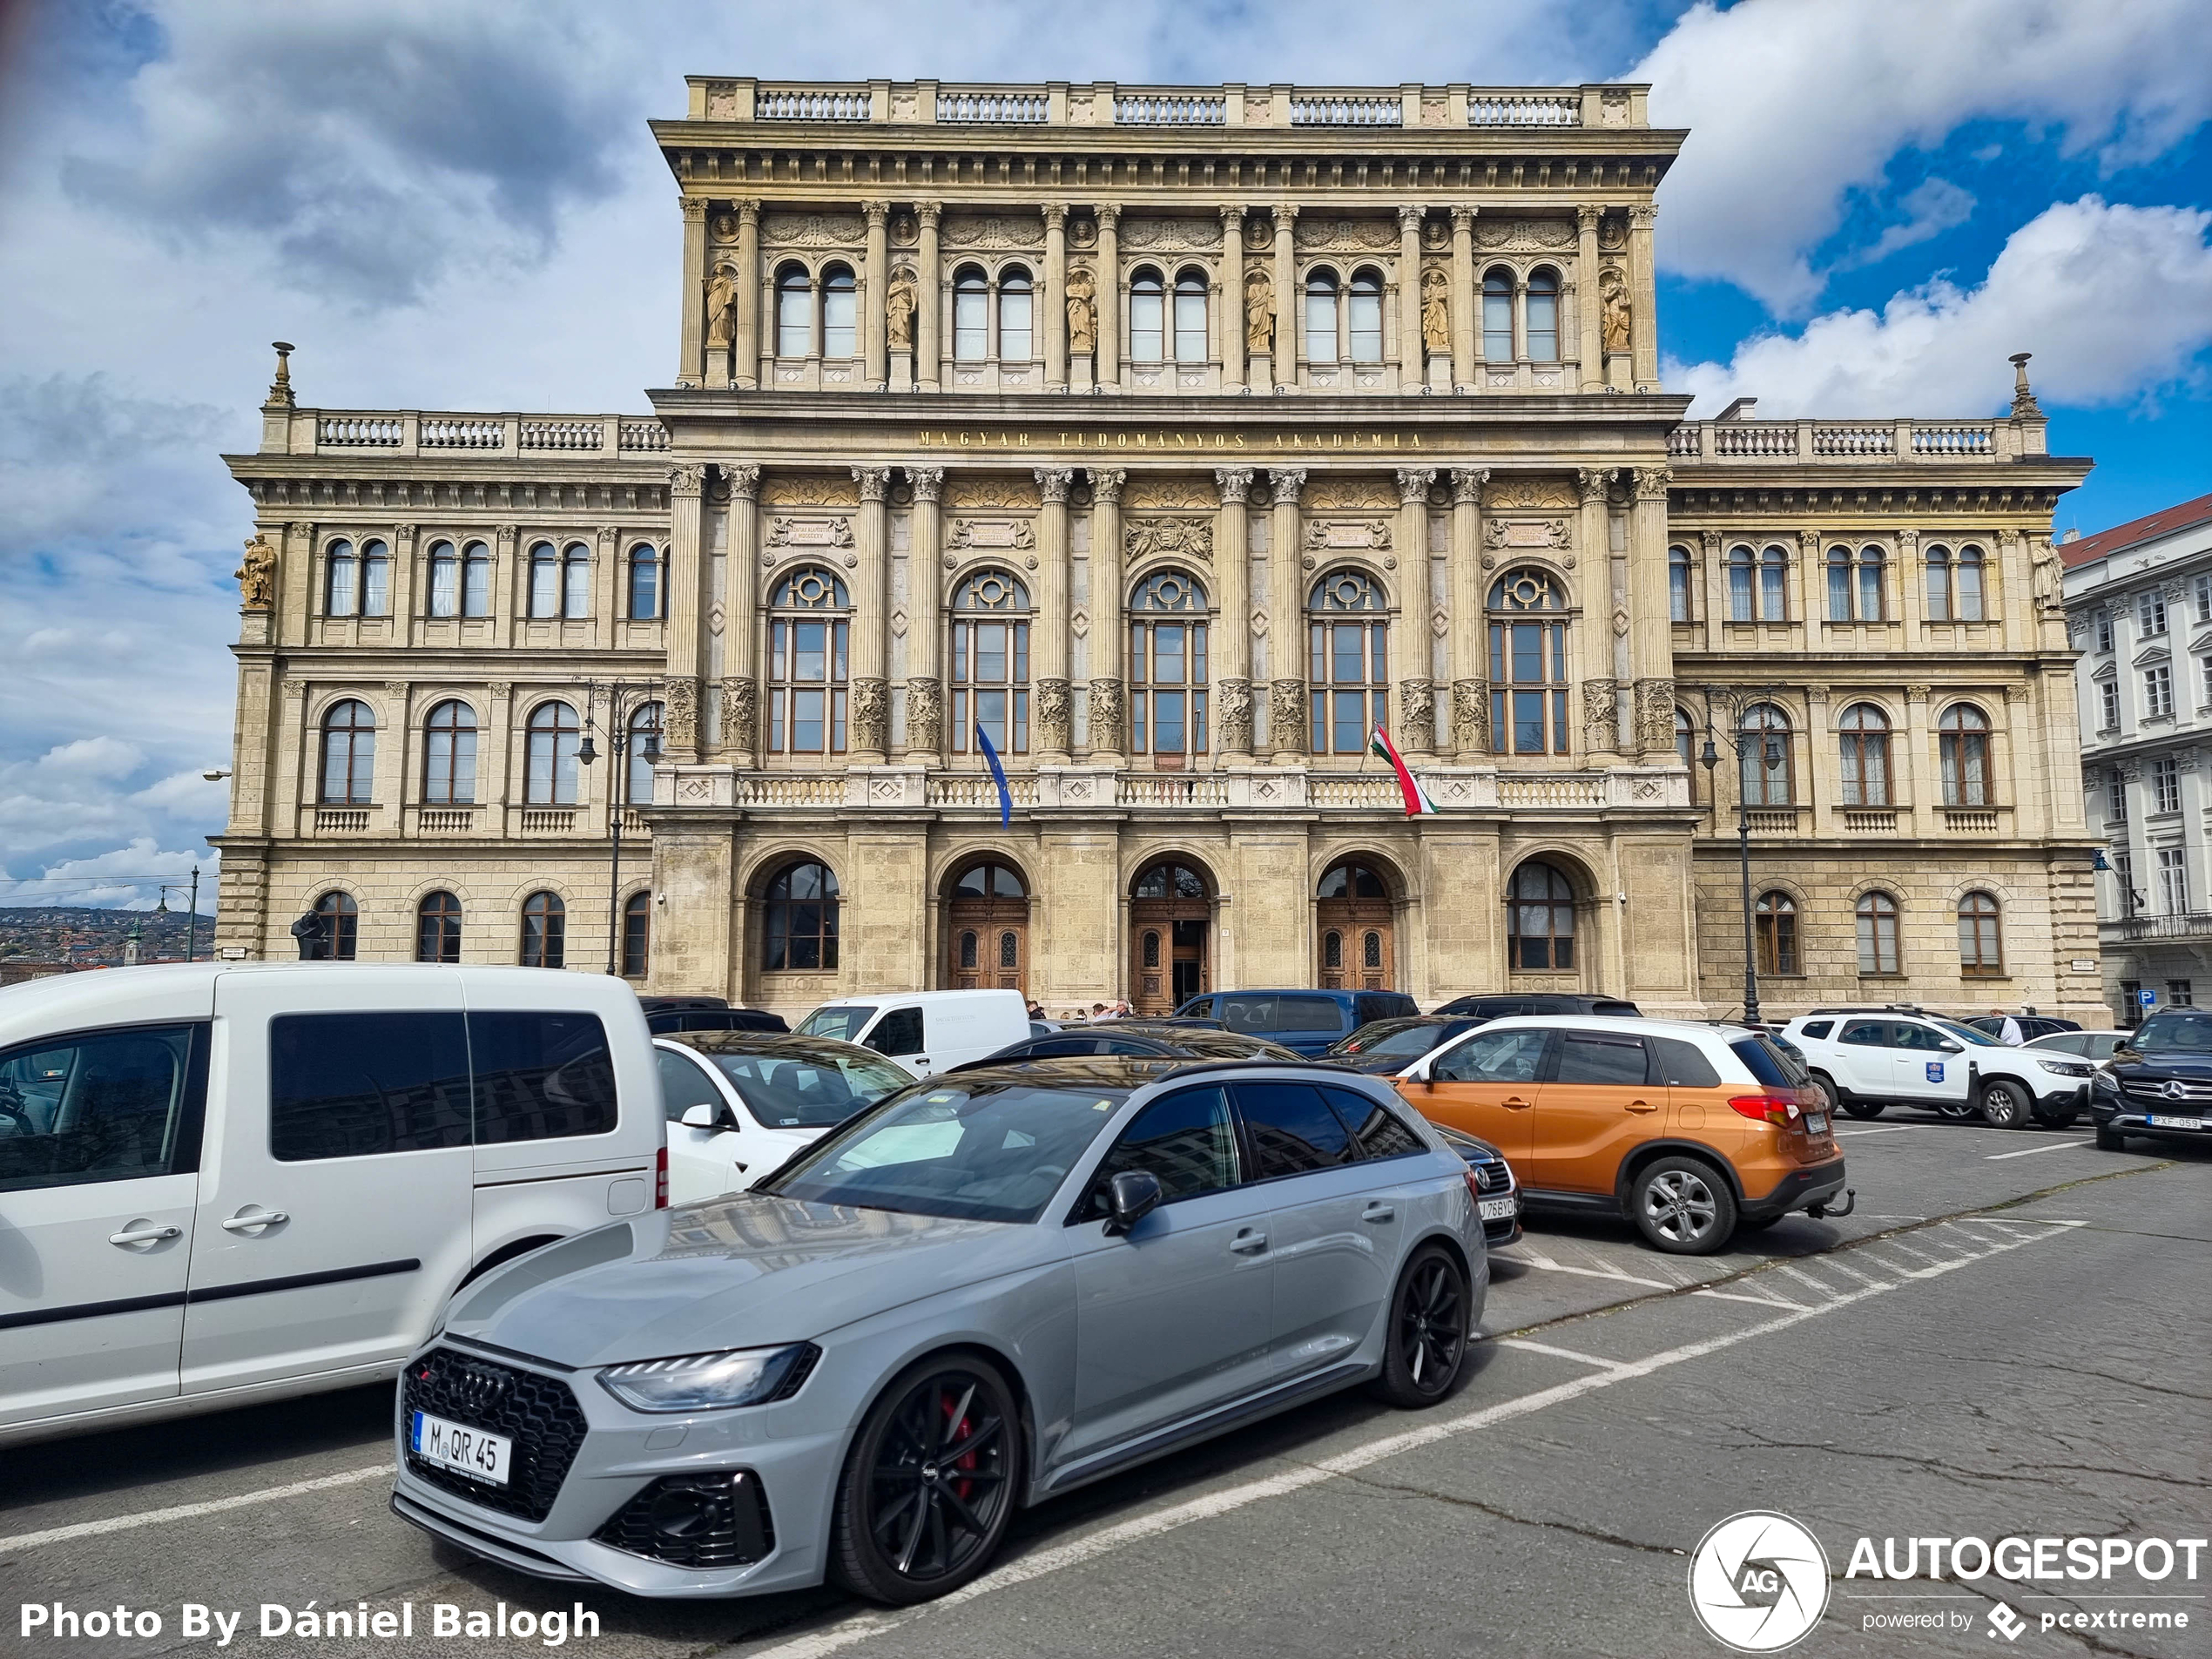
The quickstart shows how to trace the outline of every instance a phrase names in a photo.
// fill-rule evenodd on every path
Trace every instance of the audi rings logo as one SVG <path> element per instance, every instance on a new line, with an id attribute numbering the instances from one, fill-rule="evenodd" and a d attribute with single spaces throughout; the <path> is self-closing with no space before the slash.
<path id="1" fill-rule="evenodd" d="M 500 1372 L 475 1366 L 463 1366 L 453 1382 L 466 1406 L 479 1411 L 487 1410 L 504 1397 L 509 1386 L 509 1379 Z"/>
<path id="2" fill-rule="evenodd" d="M 1731 1516 L 1710 1530 L 1693 1553 L 1689 1575 L 1689 1600 L 1707 1633 L 1728 1647 L 1742 1652 L 1770 1654 L 1789 1647 L 1807 1635 L 1822 1617 L 1829 1594 L 1829 1566 L 1820 1542 L 1797 1521 L 1776 1513 L 1752 1511 Z"/>

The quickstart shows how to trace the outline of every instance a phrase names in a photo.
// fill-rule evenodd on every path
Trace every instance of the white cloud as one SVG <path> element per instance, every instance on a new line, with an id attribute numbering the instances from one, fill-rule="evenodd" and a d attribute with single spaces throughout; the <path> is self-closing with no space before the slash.
<path id="1" fill-rule="evenodd" d="M 1757 395 L 1761 415 L 1979 416 L 2006 402 L 2011 389 L 2010 353 L 2032 350 L 2033 382 L 2042 401 L 2080 406 L 2121 403 L 2195 374 L 2191 360 L 2212 341 L 2212 212 L 2110 204 L 2094 195 L 2051 207 L 2013 234 L 1979 287 L 1962 288 L 1944 279 L 1894 296 L 1880 312 L 1854 308 L 1820 315 L 1793 334 L 1760 334 L 1743 343 L 1728 363 L 1669 364 L 1667 382 L 1699 397 L 1692 413 L 1709 415 L 1731 396 Z"/>
<path id="2" fill-rule="evenodd" d="M 37 763 L 41 772 L 59 776 L 88 779 L 113 779 L 126 776 L 144 763 L 145 754 L 137 746 L 105 734 L 59 745 L 47 752 Z"/>
<path id="3" fill-rule="evenodd" d="M 1977 203 L 1972 193 L 1946 179 L 1930 177 L 1899 199 L 1898 204 L 1908 215 L 1904 221 L 1886 226 L 1874 243 L 1839 262 L 1839 269 L 1876 264 L 1906 247 L 1915 246 L 1967 221 Z"/>
<path id="4" fill-rule="evenodd" d="M 187 906 L 192 867 L 199 866 L 201 909 L 212 909 L 219 883 L 219 860 L 215 849 L 164 851 L 152 836 L 142 836 L 99 854 L 58 860 L 45 866 L 38 875 L 16 880 L 0 873 L 0 907 L 25 907 L 67 905 L 150 909 L 163 900 L 162 886 L 181 884 L 185 890 L 168 895 L 172 909 Z"/>
<path id="5" fill-rule="evenodd" d="M 1733 280 L 1785 314 L 1810 309 L 1824 286 L 1811 255 L 1839 226 L 1849 192 L 1879 183 L 1891 159 L 1905 148 L 1932 148 L 1968 122 L 1993 118 L 2057 132 L 2067 154 L 2092 153 L 2108 170 L 2155 158 L 2212 115 L 2212 39 L 2202 0 L 2128 0 L 2118 5 L 2039 0 L 1761 0 L 1721 10 L 1701 0 L 1629 76 L 1651 82 L 1654 121 L 1692 129 L 1680 160 L 1661 189 L 1661 261 L 1681 274 Z"/>

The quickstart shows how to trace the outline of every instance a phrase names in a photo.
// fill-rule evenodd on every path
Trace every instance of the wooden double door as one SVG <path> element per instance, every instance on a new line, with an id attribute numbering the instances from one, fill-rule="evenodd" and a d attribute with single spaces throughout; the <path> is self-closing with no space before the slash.
<path id="1" fill-rule="evenodd" d="M 1316 908 L 1317 983 L 1322 989 L 1394 989 L 1394 906 L 1380 873 L 1369 865 L 1346 860 L 1332 867 L 1320 884 Z"/>
<path id="2" fill-rule="evenodd" d="M 1006 864 L 993 862 L 973 866 L 954 882 L 948 903 L 944 986 L 954 989 L 1009 988 L 1028 991 L 1029 900 L 1019 873 Z"/>
<path id="3" fill-rule="evenodd" d="M 1167 1015 L 1191 998 L 1211 990 L 1211 899 L 1210 889 L 1200 873 L 1186 866 L 1163 863 L 1149 867 L 1133 885 L 1130 911 L 1130 1002 L 1138 1015 Z"/>

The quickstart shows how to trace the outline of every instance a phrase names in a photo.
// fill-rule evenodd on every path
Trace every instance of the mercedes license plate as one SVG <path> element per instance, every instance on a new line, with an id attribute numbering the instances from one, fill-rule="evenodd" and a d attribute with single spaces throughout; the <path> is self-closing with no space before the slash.
<path id="1" fill-rule="evenodd" d="M 2155 1129 L 2171 1129 L 2199 1130 L 2207 1128 L 2207 1121 L 2202 1117 L 2149 1115 L 2147 1120 L 2149 1127 Z"/>
<path id="2" fill-rule="evenodd" d="M 1479 1214 L 1481 1220 L 1487 1221 L 1510 1219 L 1516 1214 L 1517 1202 L 1514 1197 L 1481 1199 L 1479 1204 Z"/>
<path id="3" fill-rule="evenodd" d="M 512 1442 L 509 1439 L 417 1411 L 412 1417 L 411 1448 L 415 1454 L 433 1465 L 482 1483 L 502 1486 L 509 1483 Z"/>
<path id="4" fill-rule="evenodd" d="M 1805 1121 L 1808 1134 L 1816 1135 L 1828 1133 L 1830 1127 L 1830 1121 L 1827 1114 L 1824 1111 L 1807 1113 Z"/>

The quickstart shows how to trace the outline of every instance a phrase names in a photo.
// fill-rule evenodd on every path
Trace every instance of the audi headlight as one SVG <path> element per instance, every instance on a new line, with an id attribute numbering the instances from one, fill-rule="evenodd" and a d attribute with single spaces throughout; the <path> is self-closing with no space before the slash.
<path id="1" fill-rule="evenodd" d="M 2037 1063 L 2046 1070 L 2057 1076 L 2072 1078 L 2083 1078 L 2092 1075 L 2093 1067 L 2079 1062 L 2038 1059 Z"/>
<path id="2" fill-rule="evenodd" d="M 786 1398 L 798 1390 L 820 1354 L 811 1342 L 779 1347 L 737 1350 L 633 1362 L 610 1366 L 599 1374 L 600 1384 L 626 1405 L 642 1412 L 667 1413 L 735 1408 Z"/>

